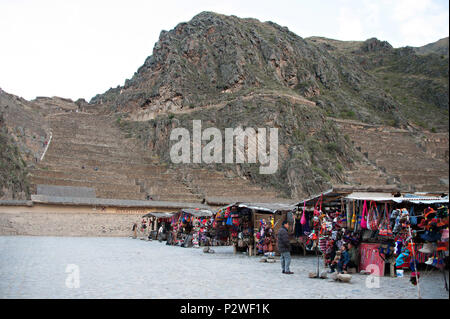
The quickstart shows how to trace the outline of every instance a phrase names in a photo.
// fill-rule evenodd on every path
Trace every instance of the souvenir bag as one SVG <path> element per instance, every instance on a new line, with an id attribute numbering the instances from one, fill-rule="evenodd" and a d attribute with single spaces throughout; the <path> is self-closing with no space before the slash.
<path id="1" fill-rule="evenodd" d="M 380 230 L 383 225 L 387 219 L 389 223 L 389 217 L 388 219 L 387 214 L 388 208 L 387 203 L 385 203 L 385 206 L 383 210 L 380 215 L 380 217 L 378 223 L 378 227 L 376 227 Z"/>
<path id="2" fill-rule="evenodd" d="M 305 211 L 304 213 L 305 217 L 305 223 L 306 224 L 302 225 L 303 234 L 308 233 L 311 231 L 310 228 L 309 215 L 310 214 Z"/>
<path id="3" fill-rule="evenodd" d="M 232 215 L 229 215 L 226 222 L 226 225 L 230 226 L 233 225 L 233 220 L 231 216 Z"/>
<path id="4" fill-rule="evenodd" d="M 303 212 L 302 216 L 300 221 L 301 225 L 305 225 L 307 221 L 306 220 L 305 212 L 306 208 L 306 201 L 304 201 Z"/>
<path id="5" fill-rule="evenodd" d="M 338 211 L 336 215 L 339 226 L 343 228 L 347 228 L 348 226 L 348 215 L 346 210 L 345 209 L 343 200 L 341 200 L 341 209 L 340 214 Z M 340 218 L 340 216 L 342 213 L 342 218 Z"/>
<path id="6" fill-rule="evenodd" d="M 362 215 L 360 225 L 362 229 L 368 229 L 367 224 L 367 219 L 366 221 L 367 215 L 367 203 L 365 199 L 364 201 Z"/>
<path id="7" fill-rule="evenodd" d="M 320 198 L 317 202 L 314 209 L 314 216 L 319 216 L 321 215 L 322 207 L 322 202 L 323 194 L 321 194 Z M 320 208 L 317 206 L 319 206 L 319 201 L 320 203 Z M 318 208 L 320 209 L 318 211 L 317 207 Z"/>
<path id="8" fill-rule="evenodd" d="M 378 229 L 377 221 L 378 217 L 378 210 L 376 202 L 371 201 L 370 208 L 368 216 L 368 229 L 375 231 Z"/>
<path id="9" fill-rule="evenodd" d="M 350 228 L 353 229 L 355 226 L 357 217 L 356 219 L 356 206 L 354 201 L 353 203 L 353 214 L 351 220 L 351 224 Z"/>
<path id="10" fill-rule="evenodd" d="M 326 237 L 319 237 L 319 242 L 318 247 L 319 245 L 319 250 L 323 253 L 327 252 L 326 251 L 328 240 Z"/>
<path id="11" fill-rule="evenodd" d="M 369 209 L 366 212 L 366 225 L 368 230 L 372 230 L 371 215 L 372 217 L 373 211 L 373 201 L 370 201 Z"/>
<path id="12" fill-rule="evenodd" d="M 389 219 L 387 215 L 387 204 L 385 204 L 385 208 L 381 223 L 380 222 L 378 234 L 379 236 L 388 237 L 392 237 L 393 234 L 391 228 Z"/>

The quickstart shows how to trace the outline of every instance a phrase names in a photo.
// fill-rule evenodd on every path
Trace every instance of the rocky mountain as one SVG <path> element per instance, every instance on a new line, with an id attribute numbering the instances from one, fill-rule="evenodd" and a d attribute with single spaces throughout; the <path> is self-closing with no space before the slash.
<path id="1" fill-rule="evenodd" d="M 156 152 L 165 162 L 170 162 L 168 136 L 172 127 L 188 127 L 193 119 L 203 119 L 206 125 L 222 129 L 229 127 L 256 127 L 261 124 L 280 128 L 280 168 L 276 174 L 269 177 L 257 174 L 255 165 L 234 165 L 233 170 L 251 178 L 256 182 L 272 184 L 289 196 L 298 196 L 322 190 L 332 183 L 347 183 L 345 172 L 364 162 L 348 138 L 334 123 L 333 119 L 346 119 L 374 125 L 383 125 L 418 133 L 423 129 L 448 133 L 448 58 L 433 54 L 419 55 L 411 48 L 394 49 L 389 43 L 374 38 L 359 42 L 347 42 L 315 37 L 305 39 L 274 23 L 222 15 L 210 12 L 203 12 L 194 17 L 191 21 L 177 25 L 173 30 L 162 32 L 152 54 L 125 84 L 94 97 L 90 103 L 121 114 L 121 127 L 132 135 L 141 138 L 150 152 Z"/>
<path id="2" fill-rule="evenodd" d="M 268 90 L 304 97 L 313 101 L 330 116 L 356 119 L 369 123 L 404 126 L 411 122 L 426 125 L 430 128 L 448 130 L 448 57 L 415 55 L 412 48 L 393 49 L 389 43 L 373 39 L 362 42 L 346 42 L 314 38 L 304 39 L 272 22 L 262 23 L 254 19 L 244 19 L 207 12 L 203 12 L 187 23 L 181 23 L 172 30 L 162 32 L 153 52 L 130 80 L 126 80 L 124 86 L 115 88 L 93 98 L 91 103 L 109 104 L 112 110 L 132 112 L 146 119 L 154 118 L 157 114 L 197 108 L 225 101 L 239 95 Z M 419 107 L 425 102 L 421 110 L 431 108 L 433 112 L 439 112 L 438 119 L 429 121 L 410 114 L 411 108 Z M 410 88 L 421 88 L 419 93 Z"/>
<path id="3" fill-rule="evenodd" d="M 204 180 L 195 182 L 196 169 L 213 171 L 240 178 L 260 186 L 277 190 L 279 196 L 296 199 L 325 190 L 334 184 L 392 185 L 406 190 L 436 191 L 448 190 L 448 56 L 440 53 L 441 44 L 414 48 L 409 47 L 396 49 L 386 42 L 374 38 L 363 41 L 341 41 L 317 37 L 303 38 L 274 23 L 223 15 L 211 12 L 202 12 L 189 21 L 181 23 L 169 31 L 162 31 L 152 53 L 132 77 L 119 86 L 97 95 L 88 103 L 82 100 L 74 102 L 60 98 L 39 98 L 29 103 L 44 117 L 56 112 L 70 112 L 78 109 L 107 118 L 114 118 L 110 124 L 120 128 L 126 137 L 138 140 L 142 148 L 140 154 L 154 158 L 174 171 L 192 170 L 190 188 L 195 184 L 198 193 L 205 194 L 208 188 L 220 189 L 220 185 L 206 184 Z M 279 128 L 278 170 L 272 175 L 259 174 L 259 164 L 173 164 L 170 159 L 170 148 L 175 143 L 168 138 L 172 129 L 182 127 L 192 131 L 193 120 L 202 120 L 202 128 L 215 127 L 222 132 L 227 128 Z M 78 123 L 74 116 L 64 121 L 91 131 L 93 123 Z M 425 167 L 434 168 L 419 179 L 410 172 Z M 409 159 L 410 171 L 405 170 L 401 162 L 404 157 Z M 106 134 L 102 143 L 113 142 Z M 65 122 L 53 121 L 63 128 Z M 54 162 L 59 158 L 55 149 Z M 111 127 L 104 132 L 116 132 Z M 403 147 L 394 144 L 399 140 Z M 64 138 L 71 137 L 64 131 Z M 226 180 L 218 178 L 219 184 Z"/>

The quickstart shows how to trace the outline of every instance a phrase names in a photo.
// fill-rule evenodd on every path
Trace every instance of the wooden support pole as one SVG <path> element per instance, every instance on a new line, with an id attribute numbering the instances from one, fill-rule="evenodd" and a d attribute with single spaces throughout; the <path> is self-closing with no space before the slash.
<path id="1" fill-rule="evenodd" d="M 416 280 L 418 292 L 418 299 L 421 299 L 420 287 L 418 275 L 417 276 L 418 271 L 416 262 L 415 253 L 415 248 L 414 244 L 412 240 L 411 228 L 409 224 L 408 226 L 408 230 L 410 239 L 412 253 L 413 257 L 415 273 Z M 409 215 L 408 217 L 408 222 L 409 220 Z"/>

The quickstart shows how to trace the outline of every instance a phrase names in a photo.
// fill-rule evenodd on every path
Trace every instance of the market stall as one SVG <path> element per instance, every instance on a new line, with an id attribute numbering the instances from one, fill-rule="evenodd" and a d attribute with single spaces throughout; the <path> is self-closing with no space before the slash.
<path id="1" fill-rule="evenodd" d="M 310 248 L 317 247 L 324 258 L 325 266 L 332 266 L 336 255 L 341 252 L 343 246 L 347 248 L 347 243 L 356 248 L 354 252 L 358 258 L 354 271 L 366 271 L 383 277 L 386 268 L 392 276 L 395 276 L 395 268 L 409 268 L 416 277 L 418 265 L 431 265 L 437 268 L 444 268 L 448 258 L 448 194 L 403 194 L 397 191 L 359 191 L 331 189 L 331 190 L 297 203 L 297 213 L 301 212 L 301 218 L 296 217 L 296 222 L 300 219 L 301 230 L 294 232 L 300 238 L 304 238 L 306 246 Z"/>
<path id="2" fill-rule="evenodd" d="M 167 240 L 167 235 L 171 230 L 171 219 L 175 212 L 150 212 L 145 215 L 141 217 L 147 218 L 148 222 L 149 235 L 149 239 Z"/>
<path id="3" fill-rule="evenodd" d="M 448 254 L 448 239 L 444 242 L 448 228 L 448 196 L 417 194 L 401 194 L 389 195 L 358 193 L 353 193 L 345 197 L 355 212 L 351 220 L 357 219 L 360 223 L 354 222 L 353 228 L 361 233 L 362 243 L 360 247 L 361 259 L 359 267 L 366 270 L 369 266 L 378 271 L 378 275 L 383 276 L 387 267 L 391 276 L 395 276 L 394 268 L 404 268 L 417 269 L 418 264 L 425 264 L 433 256 L 434 266 L 444 267 L 444 261 Z M 398 258 L 402 251 L 408 254 L 402 264 L 398 263 Z M 376 268 L 371 266 L 375 264 Z"/>
<path id="4" fill-rule="evenodd" d="M 243 203 L 239 202 L 221 208 L 216 212 L 213 224 L 215 242 L 221 244 L 228 244 L 234 246 L 235 252 L 240 251 L 247 251 L 249 256 L 277 252 L 276 243 L 276 234 L 281 225 L 282 220 L 287 218 L 287 215 L 297 208 L 293 205 L 274 203 Z"/>
<path id="5" fill-rule="evenodd" d="M 209 232 L 212 222 L 213 212 L 207 209 L 190 209 L 182 209 L 171 218 L 171 222 L 172 232 L 171 230 L 169 241 L 171 245 L 178 245 L 182 247 L 191 247 L 210 246 L 210 236 Z"/>

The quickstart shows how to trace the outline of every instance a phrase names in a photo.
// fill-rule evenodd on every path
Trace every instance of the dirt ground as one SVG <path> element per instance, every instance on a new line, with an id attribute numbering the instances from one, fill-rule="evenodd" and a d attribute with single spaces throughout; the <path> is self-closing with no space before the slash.
<path id="1" fill-rule="evenodd" d="M 124 237 L 132 235 L 131 229 L 134 222 L 140 224 L 142 213 L 112 213 L 106 210 L 78 207 L 79 208 L 67 207 L 59 207 L 57 211 L 50 211 L 45 207 L 4 207 L 0 206 L 0 236 L 11 235 L 46 236 L 73 236 L 96 237 Z"/>

